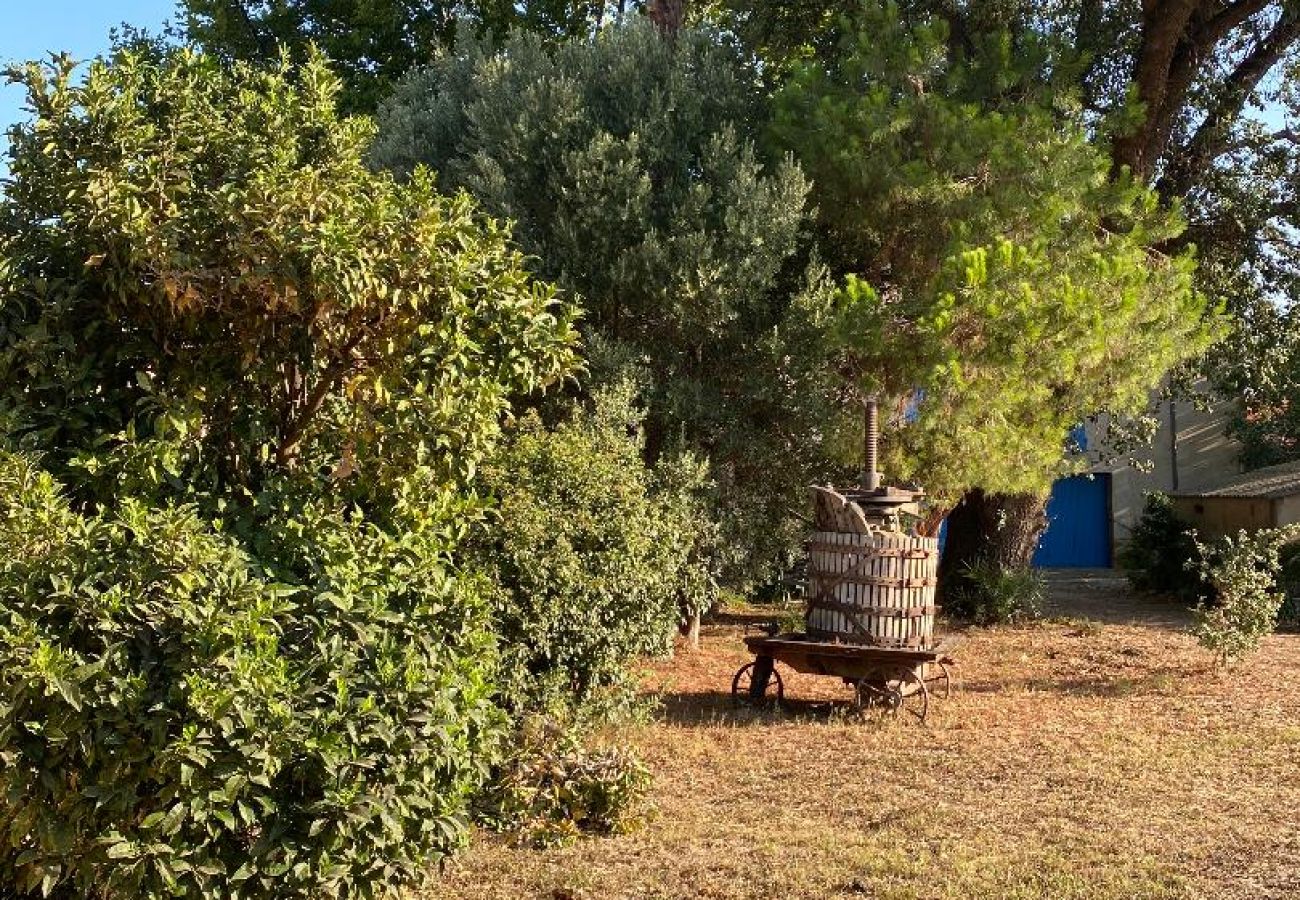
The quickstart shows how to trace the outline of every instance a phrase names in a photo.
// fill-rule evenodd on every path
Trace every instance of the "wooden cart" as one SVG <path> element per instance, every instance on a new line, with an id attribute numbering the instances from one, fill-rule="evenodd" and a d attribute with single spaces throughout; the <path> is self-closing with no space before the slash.
<path id="1" fill-rule="evenodd" d="M 744 641 L 756 658 L 738 669 L 732 681 L 732 701 L 746 705 L 779 704 L 784 698 L 784 684 L 774 664 L 779 661 L 797 672 L 838 677 L 854 688 L 853 707 L 861 716 L 876 712 L 889 716 L 913 718 L 923 723 L 928 713 L 931 697 L 947 699 L 955 687 L 955 663 L 950 653 L 960 641 L 960 637 L 950 636 L 931 649 L 881 647 L 820 640 L 801 633 L 748 636 Z"/>

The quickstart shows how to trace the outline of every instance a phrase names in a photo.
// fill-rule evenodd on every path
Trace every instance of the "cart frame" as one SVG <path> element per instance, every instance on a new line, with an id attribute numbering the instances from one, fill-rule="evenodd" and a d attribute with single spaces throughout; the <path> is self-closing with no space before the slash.
<path id="1" fill-rule="evenodd" d="M 853 707 L 861 716 L 873 710 L 897 717 L 904 712 L 924 724 L 932 695 L 945 700 L 955 688 L 955 661 L 950 653 L 961 641 L 960 636 L 949 636 L 931 649 L 886 647 L 819 640 L 800 632 L 746 637 L 744 642 L 756 658 L 736 671 L 732 684 L 733 701 L 756 706 L 772 701 L 778 704 L 784 699 L 784 683 L 774 664 L 780 662 L 797 672 L 837 677 L 855 688 Z"/>

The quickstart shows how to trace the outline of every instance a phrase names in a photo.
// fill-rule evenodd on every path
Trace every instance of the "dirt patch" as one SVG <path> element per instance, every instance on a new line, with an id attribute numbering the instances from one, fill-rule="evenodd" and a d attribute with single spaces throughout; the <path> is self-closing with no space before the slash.
<path id="1" fill-rule="evenodd" d="M 1103 623 L 1135 625 L 1148 628 L 1184 630 L 1192 623 L 1190 609 L 1180 602 L 1135 594 L 1130 590 L 1124 576 L 1114 569 L 1062 569 L 1046 571 L 1047 599 L 1044 612 L 1049 616 L 1075 617 Z"/>
<path id="2" fill-rule="evenodd" d="M 656 774 L 655 815 L 635 834 L 580 842 L 558 851 L 528 851 L 486 834 L 426 895 L 451 898 L 748 898 L 793 897 L 967 898 L 1300 897 L 1300 699 L 1290 674 L 1300 668 L 1300 635 L 1273 635 L 1250 664 L 1224 674 L 1182 629 L 1184 611 L 1128 594 L 1122 582 L 1099 572 L 1053 576 L 1049 622 L 1026 627 L 972 630 L 959 653 L 966 689 L 955 699 L 934 705 L 927 726 L 856 724 L 842 714 L 850 692 L 837 680 L 783 672 L 793 711 L 775 714 L 733 710 L 727 695 L 733 671 L 746 660 L 740 623 L 706 627 L 701 649 L 648 667 L 645 684 L 663 699 L 658 722 L 622 736 L 637 746 Z"/>

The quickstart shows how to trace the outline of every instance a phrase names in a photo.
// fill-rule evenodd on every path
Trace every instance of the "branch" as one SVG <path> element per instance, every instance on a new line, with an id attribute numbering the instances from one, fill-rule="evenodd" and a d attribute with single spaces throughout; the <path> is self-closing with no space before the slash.
<path id="1" fill-rule="evenodd" d="M 1275 202 L 1269 206 L 1270 218 L 1275 219 L 1293 217 L 1297 214 L 1298 206 L 1294 200 L 1285 200 Z"/>
<path id="2" fill-rule="evenodd" d="M 1152 175 L 1160 159 L 1165 156 L 1180 111 L 1185 103 L 1205 54 L 1204 48 L 1182 41 L 1171 61 L 1161 105 L 1154 110 L 1148 109 L 1146 120 L 1140 133 L 1142 141 L 1138 151 L 1139 158 L 1144 167 L 1138 171 L 1146 178 Z"/>
<path id="3" fill-rule="evenodd" d="M 948 57 L 953 60 L 972 57 L 976 51 L 971 36 L 971 29 L 956 0 L 924 0 L 919 5 L 919 10 L 944 21 L 948 27 L 947 41 Z"/>
<path id="4" fill-rule="evenodd" d="M 1191 36 L 1191 42 L 1202 47 L 1212 46 L 1234 29 L 1268 6 L 1271 0 L 1239 0 L 1206 19 Z"/>
<path id="5" fill-rule="evenodd" d="M 307 429 L 331 391 L 352 367 L 355 361 L 353 355 L 356 348 L 366 336 L 366 329 L 361 329 L 341 348 L 340 355 L 324 370 L 304 402 L 296 417 L 290 422 L 276 450 L 276 463 L 286 467 L 292 464 Z"/>
<path id="6" fill-rule="evenodd" d="M 251 39 L 258 54 L 264 59 L 272 59 L 274 55 L 274 41 L 268 42 L 266 34 L 258 29 L 253 20 L 244 0 L 229 0 L 228 8 L 237 14 L 249 39 Z"/>
<path id="7" fill-rule="evenodd" d="M 1280 234 L 1275 233 L 1262 235 L 1263 241 L 1300 256 L 1300 241 L 1289 239 Z"/>
<path id="8" fill-rule="evenodd" d="M 1268 35 L 1241 61 L 1223 82 L 1218 100 L 1179 154 L 1179 163 L 1175 170 L 1161 180 L 1161 191 L 1167 196 L 1185 191 L 1187 182 L 1229 148 L 1229 126 L 1239 115 L 1246 101 L 1264 77 L 1300 37 L 1300 12 L 1293 11 L 1283 16 Z M 1293 136 L 1287 128 L 1275 134 L 1275 138 Z"/>
<path id="9" fill-rule="evenodd" d="M 1216 154 L 1211 159 L 1216 160 L 1226 154 L 1254 146 L 1265 146 L 1281 142 L 1287 142 L 1293 144 L 1300 144 L 1300 132 L 1290 128 L 1284 128 L 1264 136 L 1263 142 L 1257 144 L 1243 135 L 1230 140 L 1225 135 Z"/>
<path id="10" fill-rule="evenodd" d="M 1075 26 L 1074 55 L 1079 58 L 1086 58 L 1087 62 L 1080 80 L 1087 98 L 1085 102 L 1091 107 L 1095 101 L 1089 86 L 1102 55 L 1098 50 L 1096 38 L 1103 20 L 1102 0 L 1081 0 Z"/>
<path id="11" fill-rule="evenodd" d="M 973 57 L 975 53 L 975 49 L 968 24 L 957 5 L 951 0 L 943 0 L 931 6 L 933 13 L 944 20 L 948 26 L 949 55 L 954 58 L 963 55 L 968 58 Z"/>
<path id="12" fill-rule="evenodd" d="M 1138 176 L 1144 178 L 1154 169 L 1155 159 L 1151 153 L 1160 124 L 1168 118 L 1168 97 L 1173 79 L 1176 56 L 1184 47 L 1184 34 L 1196 8 L 1194 0 L 1143 0 L 1142 39 L 1134 69 L 1138 98 L 1144 103 L 1146 111 L 1144 124 L 1133 132 L 1116 139 L 1111 150 L 1115 169 L 1126 166 Z"/>
<path id="13" fill-rule="evenodd" d="M 652 21 L 662 35 L 669 40 L 675 39 L 683 26 L 685 18 L 685 5 L 684 0 L 649 0 L 646 6 L 647 17 Z"/>
<path id="14" fill-rule="evenodd" d="M 1148 118 L 1140 132 L 1141 144 L 1128 152 L 1143 167 L 1134 169 L 1149 175 L 1160 158 L 1165 157 L 1178 115 L 1199 73 L 1214 55 L 1216 43 L 1268 5 L 1268 0 L 1241 0 L 1212 15 L 1205 16 L 1218 0 L 1206 0 L 1189 21 L 1189 33 L 1180 39 L 1171 60 L 1161 104 L 1154 112 L 1148 106 Z M 1198 132 L 1210 140 L 1222 122 L 1236 114 L 1258 82 L 1300 34 L 1295 31 L 1297 15 L 1288 11 L 1278 21 L 1271 32 L 1224 82 L 1218 107 L 1210 111 Z M 1190 175 L 1163 176 L 1159 187 L 1166 196 L 1184 189 Z M 1181 153 L 1174 168 L 1192 174 L 1213 159 L 1216 153 L 1189 161 Z M 1190 141 L 1187 150 L 1199 150 Z"/>

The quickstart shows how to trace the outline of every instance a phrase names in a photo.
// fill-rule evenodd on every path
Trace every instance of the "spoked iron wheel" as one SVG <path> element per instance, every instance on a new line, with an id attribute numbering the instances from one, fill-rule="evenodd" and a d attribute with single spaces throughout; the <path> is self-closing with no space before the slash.
<path id="1" fill-rule="evenodd" d="M 861 717 L 874 714 L 895 719 L 914 720 L 923 724 L 928 713 L 929 693 L 925 682 L 914 668 L 900 667 L 878 674 L 865 677 L 856 682 L 854 708 Z"/>
<path id="2" fill-rule="evenodd" d="M 953 667 L 941 661 L 935 661 L 926 664 L 927 671 L 925 680 L 929 694 L 939 699 L 948 700 L 960 685 L 957 673 Z"/>
<path id="3" fill-rule="evenodd" d="M 783 682 L 771 659 L 761 659 L 746 664 L 738 670 L 733 678 L 731 693 L 733 705 L 738 706 L 760 707 L 777 706 L 783 701 Z"/>

